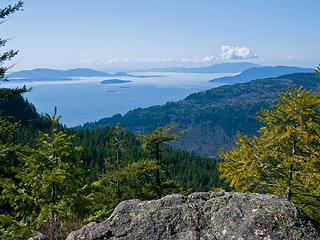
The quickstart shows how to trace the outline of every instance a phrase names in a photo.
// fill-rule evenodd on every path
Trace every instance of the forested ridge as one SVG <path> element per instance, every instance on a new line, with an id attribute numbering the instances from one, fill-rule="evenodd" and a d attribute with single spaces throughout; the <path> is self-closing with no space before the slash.
<path id="1" fill-rule="evenodd" d="M 166 145 L 162 145 L 161 158 L 167 163 L 166 167 L 167 169 L 166 176 L 169 178 L 174 178 L 185 187 L 189 188 L 193 191 L 207 191 L 214 187 L 219 187 L 224 185 L 219 179 L 219 175 L 216 169 L 216 159 L 212 159 L 182 150 L 178 150 Z M 112 155 L 107 145 L 113 137 L 112 132 L 112 128 L 105 127 L 101 129 L 96 129 L 70 130 L 71 133 L 76 133 L 75 144 L 83 147 L 83 150 L 79 153 L 78 158 L 84 161 L 85 166 L 89 169 L 95 168 L 97 171 L 102 172 L 105 170 L 104 159 Z M 127 152 L 127 162 L 135 162 L 149 157 L 150 156 L 141 149 L 141 143 L 137 140 L 135 135 L 128 132 L 126 138 L 128 151 Z"/>
<path id="2" fill-rule="evenodd" d="M 0 232 L 2 237 L 8 239 L 14 239 L 18 236 L 33 234 L 35 230 L 45 233 L 48 227 L 57 226 L 73 227 L 80 226 L 89 219 L 99 221 L 104 220 L 106 216 L 110 215 L 115 206 L 122 200 L 135 198 L 144 199 L 153 199 L 171 193 L 189 193 L 193 191 L 207 191 L 213 188 L 223 188 L 228 189 L 227 185 L 219 179 L 219 174 L 217 170 L 217 161 L 181 150 L 177 150 L 165 144 L 160 144 L 159 151 L 160 160 L 154 161 L 154 153 L 146 151 L 142 148 L 143 142 L 137 140 L 137 136 L 122 129 L 118 126 L 95 129 L 69 129 L 59 124 L 59 118 L 56 109 L 53 116 L 38 114 L 34 106 L 19 95 L 13 97 L 2 99 L 0 104 L 2 153 L 0 159 L 2 168 L 0 172 L 3 181 L 1 185 L 2 192 L 0 204 L 2 208 L 0 216 L 1 227 Z M 154 175 L 159 171 L 161 196 L 156 188 Z M 55 231 L 60 236 L 65 236 L 67 230 L 59 227 Z M 56 197 L 48 197 L 50 186 L 57 193 Z M 166 135 L 165 129 L 160 128 L 158 133 Z M 52 165 L 50 156 L 59 161 Z M 31 226 L 26 225 L 26 218 L 30 219 Z M 42 218 L 49 218 L 48 222 L 42 222 Z M 66 190 L 53 187 L 64 186 Z M 30 212 L 31 209 L 40 209 L 35 211 Z"/>
<path id="3" fill-rule="evenodd" d="M 177 123 L 180 129 L 187 129 L 188 133 L 181 137 L 174 146 L 178 148 L 184 149 L 208 156 L 216 156 L 222 146 L 226 149 L 230 149 L 234 146 L 237 132 L 237 130 L 248 136 L 253 136 L 262 125 L 256 118 L 256 114 L 262 108 L 269 109 L 277 100 L 282 90 L 294 85 L 303 86 L 307 89 L 316 89 L 319 80 L 314 73 L 297 73 L 295 74 L 285 75 L 275 78 L 254 80 L 246 83 L 222 86 L 205 91 L 192 94 L 180 101 L 176 102 L 168 102 L 167 104 L 141 109 L 141 108 L 130 111 L 123 116 L 119 114 L 109 118 L 105 118 L 95 122 L 83 124 L 82 128 L 97 128 L 105 126 L 115 126 L 119 121 L 126 130 L 138 134 L 148 133 L 159 126 L 163 126 L 173 123 Z"/>
<path id="4" fill-rule="evenodd" d="M 163 145 L 162 158 L 168 162 L 168 169 L 170 173 L 170 177 L 176 178 L 188 188 L 190 188 L 194 191 L 206 191 L 213 187 L 217 187 L 221 184 L 218 178 L 216 167 L 216 160 L 203 157 L 197 154 L 191 153 L 183 150 L 175 149 L 167 145 Z M 67 131 L 69 135 L 76 134 L 73 145 L 78 146 L 82 146 L 82 151 L 77 155 L 77 159 L 83 161 L 86 169 L 94 169 L 99 172 L 105 172 L 104 159 L 111 156 L 109 143 L 113 137 L 113 128 L 107 127 L 96 129 L 80 129 L 82 130 L 69 129 L 61 125 L 57 125 L 59 129 Z M 9 99 L 3 99 L 0 103 L 0 116 L 6 116 L 13 122 L 20 122 L 20 130 L 17 134 L 18 141 L 33 145 L 39 130 L 48 132 L 50 126 L 36 110 L 33 104 L 29 102 L 20 95 Z M 136 139 L 136 135 L 127 132 L 125 139 L 127 146 L 127 162 L 133 162 L 148 158 L 148 154 L 143 151 L 141 147 L 141 143 Z"/>

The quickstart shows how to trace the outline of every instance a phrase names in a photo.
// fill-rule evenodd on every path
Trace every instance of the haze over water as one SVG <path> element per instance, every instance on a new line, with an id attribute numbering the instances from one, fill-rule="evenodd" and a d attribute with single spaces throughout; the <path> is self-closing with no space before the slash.
<path id="1" fill-rule="evenodd" d="M 236 74 L 196 73 L 130 73 L 137 75 L 160 75 L 161 77 L 140 78 L 130 77 L 116 77 L 117 79 L 133 81 L 132 82 L 119 84 L 100 84 L 101 81 L 116 78 L 114 77 L 97 77 L 75 78 L 71 80 L 44 81 L 24 82 L 25 81 L 3 83 L 0 87 L 15 87 L 25 85 L 32 88 L 31 92 L 24 94 L 24 97 L 34 104 L 39 112 L 52 114 L 55 105 L 57 106 L 59 115 L 63 115 L 60 122 L 70 127 L 82 124 L 86 122 L 96 121 L 104 117 L 109 117 L 119 113 L 124 114 L 136 108 L 143 108 L 151 106 L 164 104 L 170 101 L 177 101 L 182 99 L 192 93 L 205 90 L 222 85 L 217 83 L 207 81 L 222 76 L 232 75 Z"/>

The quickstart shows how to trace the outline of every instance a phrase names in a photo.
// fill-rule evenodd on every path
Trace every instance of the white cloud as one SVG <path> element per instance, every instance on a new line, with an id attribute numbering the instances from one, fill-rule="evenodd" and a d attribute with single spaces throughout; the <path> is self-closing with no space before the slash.
<path id="1" fill-rule="evenodd" d="M 82 58 L 82 63 L 84 64 L 97 66 L 101 66 L 117 64 L 139 63 L 173 63 L 171 64 L 180 63 L 207 63 L 212 62 L 216 60 L 216 58 L 212 56 L 208 56 L 189 58 L 177 58 L 173 57 L 161 58 L 149 58 L 137 59 L 121 58 L 123 59 L 117 58 L 110 59 L 104 58 L 86 58 L 84 55 Z"/>
<path id="2" fill-rule="evenodd" d="M 132 60 L 132 62 L 141 62 L 156 63 L 174 62 L 179 62 L 179 60 L 175 58 L 170 57 L 168 58 L 149 58 L 136 60 Z"/>
<path id="3" fill-rule="evenodd" d="M 88 59 L 84 59 L 83 58 L 82 63 L 92 65 L 105 65 L 117 63 L 121 62 L 122 61 L 116 58 L 112 59 L 95 58 L 86 58 Z"/>
<path id="4" fill-rule="evenodd" d="M 213 62 L 215 59 L 215 57 L 211 56 L 206 56 L 202 57 L 198 57 L 190 58 L 185 58 L 177 59 L 177 62 L 186 63 L 204 63 Z"/>
<path id="5" fill-rule="evenodd" d="M 287 56 L 287 59 L 290 60 L 295 60 L 295 56 Z"/>
<path id="6" fill-rule="evenodd" d="M 221 47 L 221 51 L 220 56 L 223 60 L 244 60 L 248 59 L 257 58 L 257 55 L 248 48 L 246 47 L 236 47 L 228 45 L 224 45 Z"/>
<path id="7" fill-rule="evenodd" d="M 206 56 L 202 58 L 202 62 L 210 62 L 214 61 L 214 57 L 212 56 Z"/>

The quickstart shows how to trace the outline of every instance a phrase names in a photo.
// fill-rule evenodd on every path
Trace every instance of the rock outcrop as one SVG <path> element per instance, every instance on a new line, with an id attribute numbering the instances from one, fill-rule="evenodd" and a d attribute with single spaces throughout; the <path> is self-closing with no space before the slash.
<path id="1" fill-rule="evenodd" d="M 170 195 L 158 200 L 147 201 L 133 200 L 125 201 L 119 204 L 112 215 L 105 221 L 101 223 L 91 223 L 85 226 L 80 230 L 70 233 L 66 240 L 114 240 L 118 239 L 129 240 L 168 240 L 172 239 L 195 240 L 229 240 L 233 239 L 238 240 L 253 240 L 257 239 L 270 240 L 293 240 L 297 239 L 310 240 L 320 240 L 320 233 L 315 227 L 294 204 L 273 195 L 245 194 L 241 193 L 194 193 L 188 196 L 176 195 Z"/>

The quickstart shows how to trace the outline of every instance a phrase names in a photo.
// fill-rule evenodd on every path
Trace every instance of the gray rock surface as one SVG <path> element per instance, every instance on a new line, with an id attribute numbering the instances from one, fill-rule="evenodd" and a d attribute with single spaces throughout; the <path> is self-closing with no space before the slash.
<path id="1" fill-rule="evenodd" d="M 147 201 L 133 200 L 125 201 L 119 204 L 112 215 L 105 221 L 101 223 L 91 223 L 85 226 L 80 230 L 70 233 L 66 240 L 113 240 L 117 239 L 128 240 L 168 240 L 173 239 L 196 240 L 227 240 L 231 239 L 240 240 L 253 240 L 257 239 L 270 240 L 293 240 L 297 239 L 310 240 L 320 240 L 320 233 L 295 205 L 281 198 L 271 195 L 250 194 L 238 193 L 194 193 L 188 196 L 176 195 L 170 195 L 158 200 Z"/>
<path id="2" fill-rule="evenodd" d="M 48 240 L 48 238 L 47 238 L 41 234 L 39 235 L 38 235 L 34 237 L 27 239 L 30 240 Z"/>

